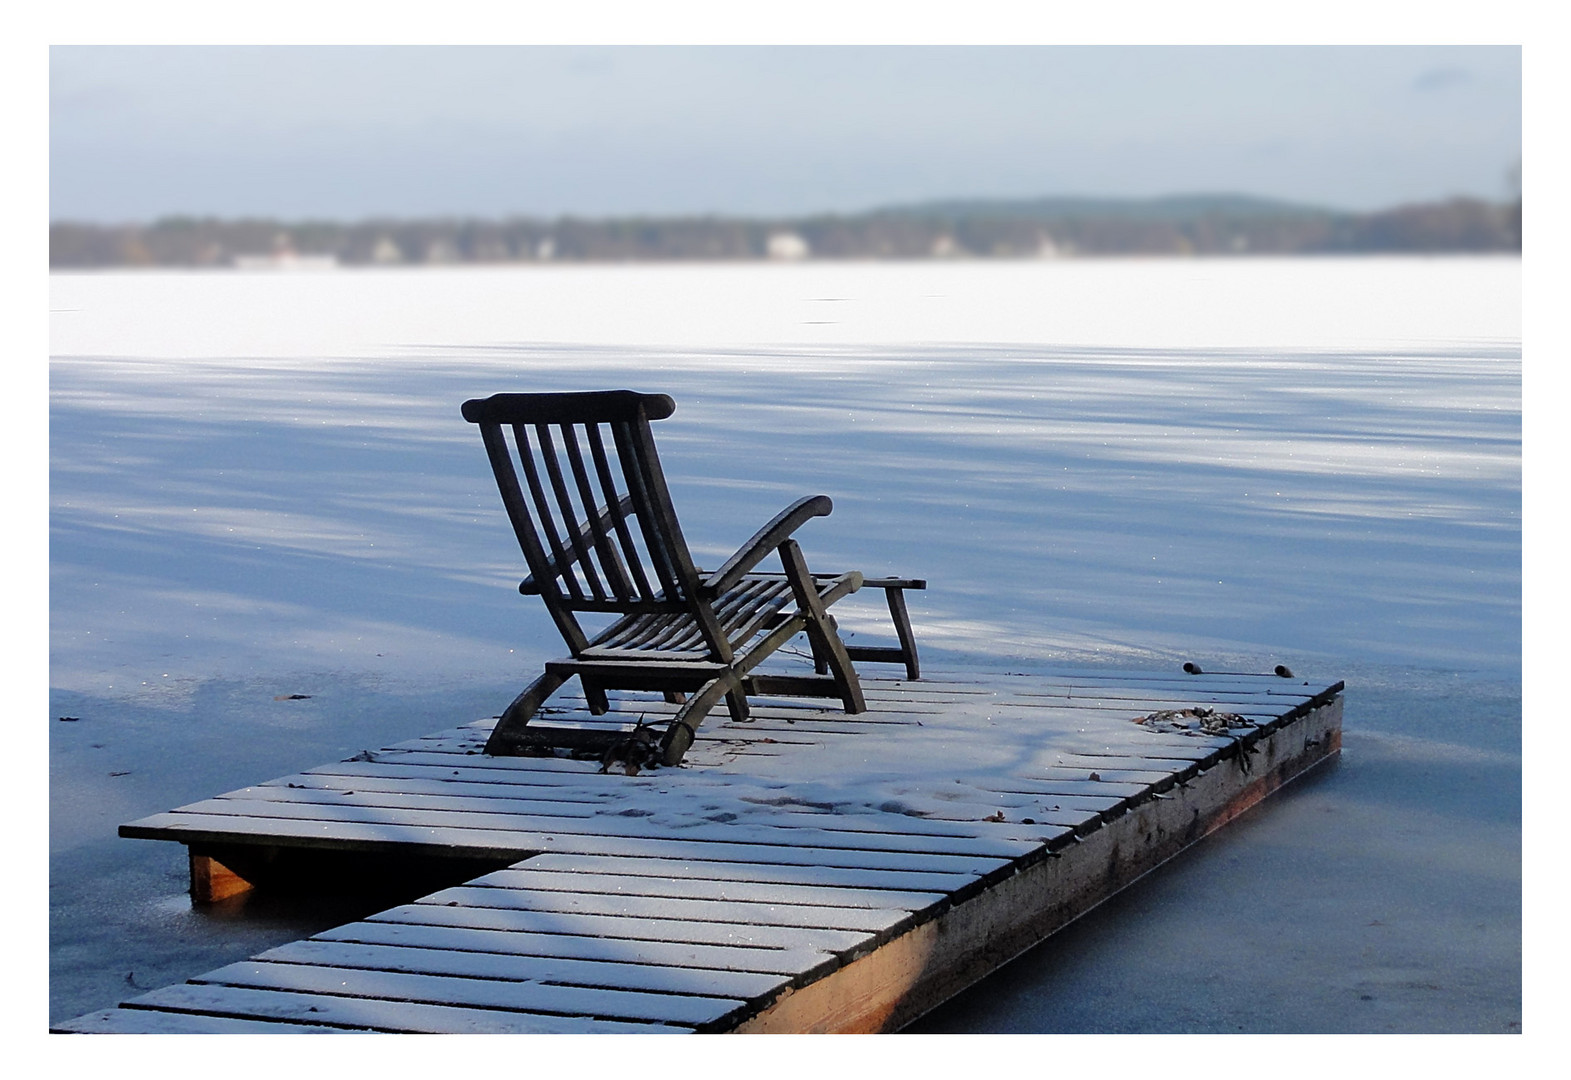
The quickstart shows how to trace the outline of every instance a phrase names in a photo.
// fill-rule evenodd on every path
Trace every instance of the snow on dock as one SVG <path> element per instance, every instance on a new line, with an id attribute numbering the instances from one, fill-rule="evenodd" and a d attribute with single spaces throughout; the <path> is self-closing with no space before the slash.
<path id="1" fill-rule="evenodd" d="M 74 1032 L 289 1031 L 523 1032 L 874 1031 L 899 1029 L 1340 749 L 1342 687 L 1277 676 L 1069 673 L 1048 677 L 963 672 L 910 681 L 865 679 L 869 711 L 852 717 L 822 703 L 761 700 L 750 723 L 711 720 L 680 768 L 633 772 L 621 764 L 556 757 L 486 757 L 480 752 L 494 719 L 481 721 L 124 824 L 121 835 L 188 844 L 198 900 L 342 861 L 375 860 L 384 872 L 415 861 L 473 868 L 474 877 L 373 915 L 59 1025 Z M 654 697 L 624 695 L 604 718 L 567 699 L 552 723 L 654 723 L 675 708 Z"/>

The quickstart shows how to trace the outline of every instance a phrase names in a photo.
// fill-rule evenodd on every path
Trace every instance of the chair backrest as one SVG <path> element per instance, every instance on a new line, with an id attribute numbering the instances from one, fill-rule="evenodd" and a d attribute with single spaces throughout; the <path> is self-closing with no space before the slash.
<path id="1" fill-rule="evenodd" d="M 674 413 L 675 404 L 669 396 L 623 390 L 579 393 L 505 393 L 463 403 L 463 418 L 478 425 L 509 517 L 531 573 L 520 591 L 540 594 L 575 656 L 589 641 L 573 613 L 582 611 L 619 613 L 694 612 L 706 629 L 713 616 L 703 617 L 696 570 L 674 513 L 649 425 Z M 729 652 L 723 640 L 713 647 Z"/>

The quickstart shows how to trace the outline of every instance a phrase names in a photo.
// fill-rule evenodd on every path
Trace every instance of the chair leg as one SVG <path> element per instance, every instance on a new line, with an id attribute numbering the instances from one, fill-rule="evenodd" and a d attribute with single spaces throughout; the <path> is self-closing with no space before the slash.
<path id="1" fill-rule="evenodd" d="M 662 738 L 660 745 L 662 765 L 671 766 L 678 765 L 694 740 L 697 728 L 722 697 L 726 697 L 735 717 L 734 699 L 741 698 L 745 710 L 745 697 L 740 678 L 733 673 L 727 673 L 705 684 L 682 705 Z"/>
<path id="2" fill-rule="evenodd" d="M 885 590 L 891 618 L 903 653 L 908 680 L 919 680 L 919 663 L 916 643 L 904 599 L 904 590 L 900 588 L 889 588 Z"/>
<path id="3" fill-rule="evenodd" d="M 808 635 L 809 643 L 813 658 L 814 673 L 822 676 L 830 673 L 830 660 L 819 644 L 816 635 Z M 838 633 L 838 626 L 832 615 L 828 617 L 831 627 Z"/>
<path id="4" fill-rule="evenodd" d="M 736 688 L 727 693 L 725 697 L 731 722 L 746 723 L 751 721 L 749 704 L 745 693 L 740 684 Z"/>
<path id="5" fill-rule="evenodd" d="M 794 540 L 786 539 L 778 548 L 787 578 L 799 608 L 807 620 L 805 626 L 815 657 L 822 657 L 833 675 L 847 714 L 866 712 L 866 705 L 857 674 L 841 640 L 819 596 L 799 547 Z"/>
<path id="6" fill-rule="evenodd" d="M 610 708 L 609 701 L 604 687 L 580 675 L 580 681 L 590 713 L 597 716 L 606 714 Z"/>
<path id="7" fill-rule="evenodd" d="M 490 755 L 506 755 L 512 752 L 514 741 L 513 736 L 524 728 L 549 696 L 565 682 L 564 678 L 548 672 L 537 679 L 518 695 L 502 714 L 486 744 L 484 752 Z"/>

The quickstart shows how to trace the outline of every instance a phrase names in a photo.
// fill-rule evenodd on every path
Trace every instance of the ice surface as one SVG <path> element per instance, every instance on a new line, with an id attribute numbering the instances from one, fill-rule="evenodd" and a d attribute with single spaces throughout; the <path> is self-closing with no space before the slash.
<path id="1" fill-rule="evenodd" d="M 463 399 L 504 390 L 630 388 L 671 393 L 679 409 L 656 430 L 685 530 L 700 560 L 713 564 L 798 494 L 831 494 L 836 512 L 800 534 L 810 565 L 929 578 L 909 604 L 931 662 L 1040 671 L 1065 663 L 1176 670 L 1180 661 L 1262 672 L 1284 661 L 1304 678 L 1348 681 L 1346 761 L 1052 942 L 929 1023 L 986 1030 L 1503 1030 L 1520 1019 L 1521 263 L 1506 259 L 1245 260 L 963 264 L 515 268 L 276 275 L 141 273 L 57 275 L 51 278 L 51 1018 L 70 1017 L 341 920 L 341 913 L 283 908 L 235 919 L 186 911 L 179 849 L 114 839 L 118 822 L 497 711 L 559 643 L 541 606 L 513 589 L 523 571 L 474 431 L 457 413 Z M 844 611 L 852 634 L 877 634 L 877 602 Z M 1184 969 L 1200 1002 L 1175 1010 L 1169 1000 Z M 1311 944 L 1293 926 L 1311 917 L 1325 936 Z M 1391 928 L 1387 953 L 1367 939 L 1374 924 Z M 1313 1009 L 1292 988 L 1315 984 Z M 1209 1008 L 1242 995 L 1249 1009 Z"/>

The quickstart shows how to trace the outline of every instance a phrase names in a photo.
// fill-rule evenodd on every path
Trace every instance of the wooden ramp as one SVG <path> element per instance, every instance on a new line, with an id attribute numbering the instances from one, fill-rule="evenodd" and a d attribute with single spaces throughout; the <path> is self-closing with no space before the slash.
<path id="1" fill-rule="evenodd" d="M 1065 674 L 1048 677 L 962 672 L 910 681 L 865 680 L 869 711 L 852 717 L 821 703 L 760 702 L 750 723 L 707 723 L 682 767 L 627 774 L 620 766 L 560 757 L 489 758 L 481 754 L 491 719 L 241 790 L 122 826 L 122 836 L 174 840 L 190 846 L 195 889 L 246 888 L 245 880 L 360 860 L 473 868 L 477 876 L 451 888 L 60 1025 L 72 1032 L 408 1031 L 485 1032 L 893 1031 L 993 970 L 1340 748 L 1341 688 L 1270 676 Z M 567 702 L 552 723 L 630 724 L 674 709 L 658 699 L 625 695 L 605 718 Z"/>

